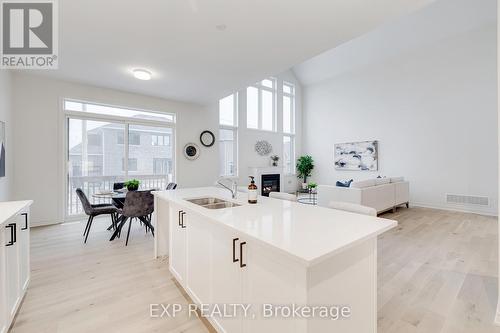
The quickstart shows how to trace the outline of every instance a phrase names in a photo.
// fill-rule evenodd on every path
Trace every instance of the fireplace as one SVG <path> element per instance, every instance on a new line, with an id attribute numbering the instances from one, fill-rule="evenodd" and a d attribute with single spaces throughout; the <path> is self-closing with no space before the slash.
<path id="1" fill-rule="evenodd" d="M 269 196 L 270 191 L 271 192 L 280 192 L 280 174 L 266 174 L 261 176 L 261 195 L 264 196 Z"/>

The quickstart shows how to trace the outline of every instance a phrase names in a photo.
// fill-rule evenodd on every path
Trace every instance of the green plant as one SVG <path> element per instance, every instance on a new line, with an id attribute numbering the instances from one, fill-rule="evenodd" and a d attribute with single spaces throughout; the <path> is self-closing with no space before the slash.
<path id="1" fill-rule="evenodd" d="M 297 177 L 301 179 L 304 179 L 304 183 L 307 183 L 307 177 L 311 176 L 312 171 L 314 167 L 314 162 L 311 156 L 307 155 L 305 155 L 298 158 L 296 166 L 298 172 Z"/>
<path id="2" fill-rule="evenodd" d="M 313 182 L 311 182 L 308 184 L 308 188 L 311 189 L 313 189 L 317 187 L 317 184 Z"/>
<path id="3" fill-rule="evenodd" d="M 125 182 L 124 185 L 129 191 L 133 191 L 138 189 L 139 187 L 140 181 L 136 179 L 132 179 Z"/>

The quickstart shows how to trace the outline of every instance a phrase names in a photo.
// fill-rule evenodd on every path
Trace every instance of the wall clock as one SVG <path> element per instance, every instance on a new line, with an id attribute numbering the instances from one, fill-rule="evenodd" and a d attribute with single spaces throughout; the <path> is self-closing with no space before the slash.
<path id="1" fill-rule="evenodd" d="M 215 137 L 213 133 L 207 129 L 200 134 L 200 141 L 202 145 L 206 147 L 210 147 L 214 145 L 215 141 Z"/>
<path id="2" fill-rule="evenodd" d="M 194 160 L 198 158 L 200 154 L 200 150 L 198 146 L 194 143 L 189 143 L 184 146 L 184 156 L 189 160 Z"/>

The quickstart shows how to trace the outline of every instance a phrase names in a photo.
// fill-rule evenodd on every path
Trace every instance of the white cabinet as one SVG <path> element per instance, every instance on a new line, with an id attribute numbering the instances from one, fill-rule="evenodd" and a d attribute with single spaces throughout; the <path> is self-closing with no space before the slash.
<path id="1" fill-rule="evenodd" d="M 305 303 L 306 298 L 300 283 L 305 281 L 305 271 L 285 257 L 249 240 L 228 228 L 217 224 L 200 215 L 172 204 L 170 215 L 171 229 L 170 270 L 196 304 L 209 304 L 222 307 L 231 304 L 251 304 L 249 317 L 244 317 L 240 308 L 237 316 L 217 317 L 208 318 L 218 331 L 231 333 L 250 332 L 304 332 L 306 327 L 288 319 L 262 318 L 263 303 L 282 304 Z"/>
<path id="2" fill-rule="evenodd" d="M 29 217 L 28 213 L 25 212 L 18 216 L 18 228 L 17 241 L 19 249 L 19 280 L 20 284 L 19 286 L 22 292 L 25 292 L 28 286 L 29 281 L 30 277 L 30 238 Z"/>
<path id="3" fill-rule="evenodd" d="M 32 202 L 13 202 L 14 207 L 20 206 L 22 209 L 13 215 L 4 221 L 0 221 L 0 308 L 0 333 L 7 332 L 18 310 L 29 283 L 30 277 L 30 257 L 29 212 L 29 206 Z"/>
<path id="4" fill-rule="evenodd" d="M 211 281 L 212 297 L 211 303 L 220 305 L 227 304 L 238 304 L 242 303 L 242 271 L 239 261 L 239 242 L 240 238 L 234 233 L 216 225 L 211 225 L 211 255 L 210 262 L 212 269 Z M 217 318 L 213 318 L 213 322 L 219 329 L 223 328 L 225 332 L 233 332 L 237 333 L 242 332 L 242 316 L 237 317 Z"/>
<path id="5" fill-rule="evenodd" d="M 4 248 L 5 253 L 6 273 L 5 287 L 6 291 L 6 296 L 7 318 L 12 317 L 15 315 L 19 301 L 20 293 L 19 264 L 20 266 L 19 257 L 19 245 L 17 242 L 17 237 L 20 230 L 17 218 L 17 216 L 4 227 L 4 237 L 7 241 Z"/>
<path id="6" fill-rule="evenodd" d="M 210 224 L 196 214 L 186 211 L 184 217 L 184 225 L 187 232 L 187 289 L 192 298 L 195 303 L 209 303 L 211 298 L 210 280 L 211 264 L 211 235 Z"/>
<path id="7" fill-rule="evenodd" d="M 300 269 L 281 256 L 250 241 L 246 241 L 242 247 L 243 269 L 243 304 L 250 304 L 256 316 L 254 318 L 244 321 L 244 332 L 301 332 L 301 328 L 297 321 L 277 316 L 264 317 L 263 308 L 264 304 L 280 305 L 305 304 L 305 296 L 300 287 L 300 283 L 302 275 Z"/>
<path id="8" fill-rule="evenodd" d="M 178 206 L 172 204 L 170 211 L 170 251 L 169 266 L 172 273 L 179 283 L 185 288 L 185 283 L 187 271 L 186 267 L 187 265 L 186 251 L 187 253 L 186 244 L 186 213 Z"/>

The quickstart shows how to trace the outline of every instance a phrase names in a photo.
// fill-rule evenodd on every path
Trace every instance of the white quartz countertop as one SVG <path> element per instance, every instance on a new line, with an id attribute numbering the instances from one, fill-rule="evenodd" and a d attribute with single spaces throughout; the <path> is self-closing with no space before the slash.
<path id="1" fill-rule="evenodd" d="M 247 204 L 247 193 L 238 193 L 237 199 L 233 200 L 229 191 L 221 188 L 211 187 L 201 188 L 179 189 L 172 191 L 159 191 L 153 193 L 157 198 L 173 202 L 214 221 L 273 247 L 307 265 L 312 265 L 339 253 L 352 246 L 374 237 L 396 226 L 396 221 L 387 219 L 362 215 L 321 207 L 286 201 L 259 196 L 257 204 Z M 237 207 L 211 210 L 197 205 L 184 200 L 201 197 L 214 197 L 238 203 L 243 205 Z"/>
<path id="2" fill-rule="evenodd" d="M 25 200 L 27 201 L 12 201 L 0 202 L 0 225 L 1 225 L 6 222 L 12 217 L 18 214 L 19 213 L 28 206 L 29 206 L 34 202 L 30 200 Z"/>

